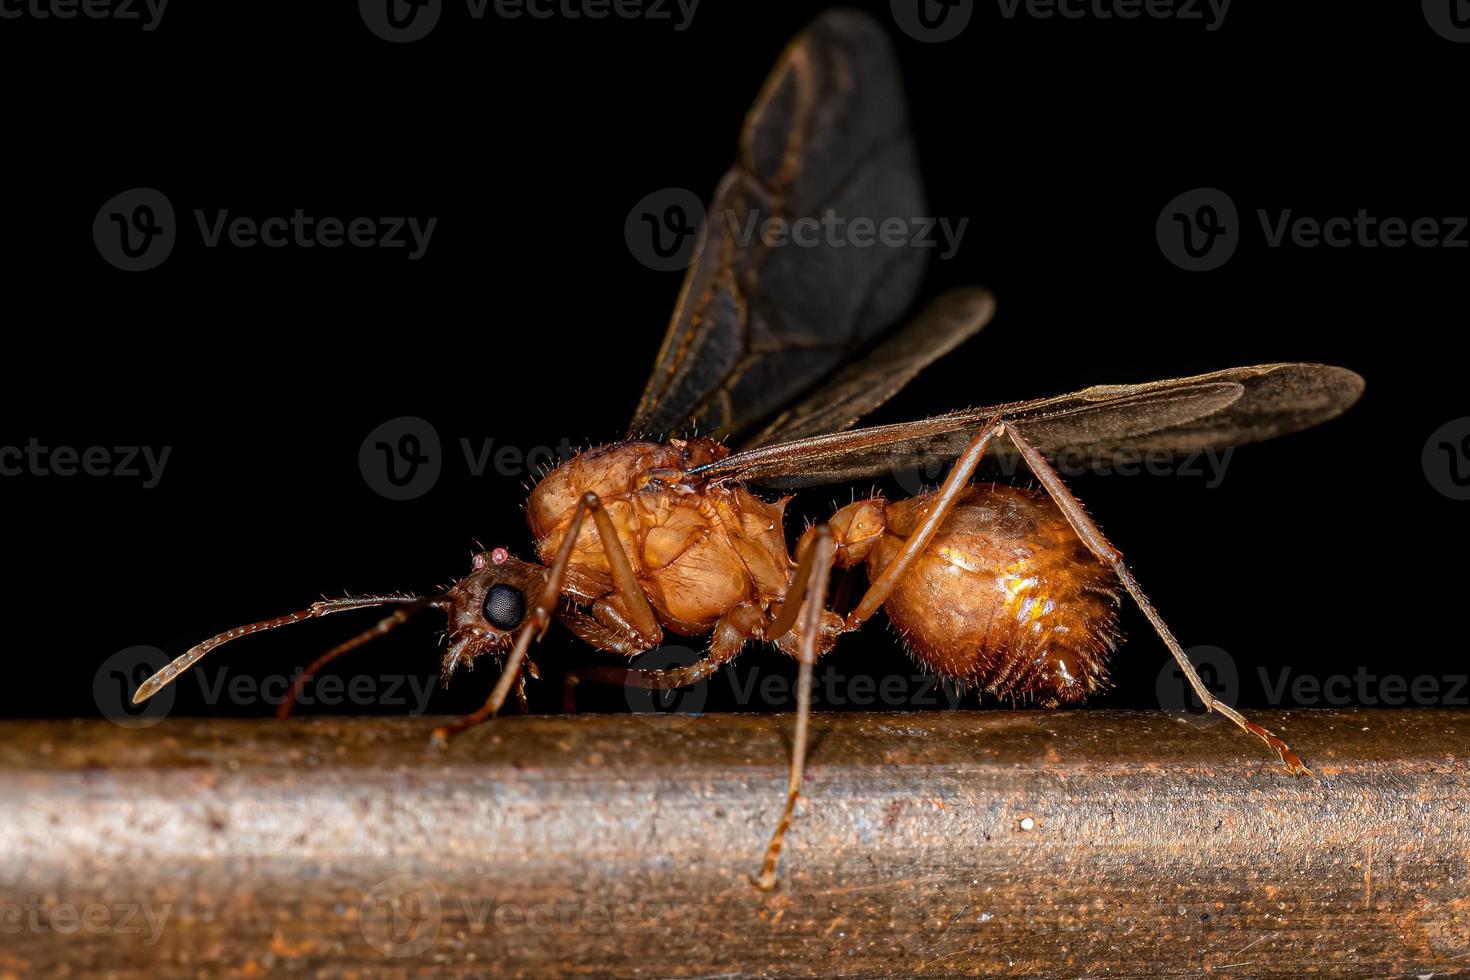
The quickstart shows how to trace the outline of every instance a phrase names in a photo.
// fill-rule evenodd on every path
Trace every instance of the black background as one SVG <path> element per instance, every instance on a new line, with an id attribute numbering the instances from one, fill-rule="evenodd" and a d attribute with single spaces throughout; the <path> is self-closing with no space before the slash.
<path id="1" fill-rule="evenodd" d="M 215 631 L 343 593 L 428 589 L 464 574 L 475 540 L 529 554 L 523 476 L 469 475 L 458 440 L 526 448 L 619 438 L 656 352 L 681 277 L 641 266 L 624 242 L 624 219 L 636 201 L 659 188 L 686 187 L 705 198 L 732 159 L 739 122 L 784 43 L 825 5 L 704 0 L 686 31 L 649 19 L 472 19 L 453 1 L 427 39 L 395 46 L 368 32 L 354 4 L 177 4 L 150 33 L 131 21 L 0 20 L 6 114 L 5 359 L 0 445 L 172 446 L 162 481 L 28 475 L 0 478 L 7 616 L 2 711 L 15 715 L 96 715 L 96 672 L 113 653 L 143 643 L 175 654 Z M 1448 677 L 1465 673 L 1460 617 L 1466 505 L 1435 492 L 1420 460 L 1427 438 L 1464 409 L 1461 284 L 1470 252 L 1450 249 L 1267 248 L 1254 212 L 1415 218 L 1465 215 L 1462 91 L 1470 48 L 1438 37 L 1414 3 L 1354 12 L 1320 4 L 1236 4 L 1215 32 L 1198 21 L 1006 18 L 984 1 L 959 39 L 926 45 L 898 31 L 885 2 L 864 5 L 891 31 L 904 70 L 932 213 L 971 220 L 957 256 L 932 265 L 926 298 L 949 286 L 981 282 L 1000 297 L 995 322 L 876 417 L 888 422 L 963 406 L 1266 361 L 1309 360 L 1348 365 L 1367 378 L 1365 398 L 1344 417 L 1318 429 L 1236 452 L 1218 488 L 1197 477 L 1079 476 L 1071 484 L 1118 544 L 1186 646 L 1218 645 L 1235 661 L 1244 705 L 1268 703 L 1258 670 Z M 438 216 L 428 255 L 413 263 L 400 250 L 204 249 L 191 221 L 194 207 L 266 218 L 300 208 L 313 216 Z M 103 201 L 139 185 L 163 190 L 181 217 L 181 241 L 159 269 L 124 274 L 99 257 L 90 228 Z M 1221 270 L 1185 273 L 1161 255 L 1154 220 L 1173 196 L 1200 185 L 1225 189 L 1241 211 L 1245 240 Z M 373 493 L 358 468 L 358 448 L 374 426 L 407 414 L 430 420 L 445 445 L 444 475 L 426 496 L 400 503 Z M 211 658 L 233 676 L 286 675 L 354 626 L 345 616 L 246 641 Z M 1131 608 L 1107 706 L 1154 706 L 1165 650 Z M 435 676 L 439 624 L 425 622 L 342 664 L 342 674 Z M 914 670 L 879 617 L 831 658 L 845 674 L 910 674 Z M 557 710 L 563 664 L 608 662 L 555 629 L 537 655 L 547 679 L 535 692 L 537 710 Z M 173 712 L 269 714 L 268 700 L 212 700 L 184 682 Z M 473 708 L 492 684 L 482 670 L 432 701 L 433 712 Z M 754 647 L 740 663 L 782 675 L 786 658 Z M 802 514 L 819 515 L 850 490 L 811 492 Z M 708 705 L 735 706 L 722 679 Z M 620 707 L 621 690 L 587 704 Z"/>

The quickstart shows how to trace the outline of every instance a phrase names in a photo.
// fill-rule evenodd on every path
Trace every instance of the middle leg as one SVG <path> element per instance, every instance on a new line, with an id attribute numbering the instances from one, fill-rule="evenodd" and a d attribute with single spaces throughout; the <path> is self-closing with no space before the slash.
<path id="1" fill-rule="evenodd" d="M 811 710 L 814 666 L 817 656 L 833 558 L 833 536 L 830 528 L 824 524 L 815 528 L 802 551 L 793 585 L 800 584 L 801 591 L 787 595 L 787 607 L 800 609 L 799 671 L 797 689 L 797 714 L 788 773 L 787 796 L 781 817 L 769 842 L 759 875 L 752 878 L 753 885 L 764 891 L 774 890 L 777 882 L 777 871 L 785 836 L 791 824 L 803 781 Z"/>
<path id="2" fill-rule="evenodd" d="M 608 666 L 583 668 L 567 672 L 568 702 L 574 704 L 572 692 L 582 682 L 635 686 L 651 690 L 670 690 L 688 686 L 712 676 L 721 667 L 735 658 L 748 640 L 765 635 L 765 620 L 759 608 L 750 603 L 743 603 L 720 617 L 712 632 L 709 649 L 705 657 L 688 666 L 658 670 Z M 564 616 L 565 623 L 583 640 L 600 649 L 621 653 L 624 640 L 601 623 L 582 612 Z"/>

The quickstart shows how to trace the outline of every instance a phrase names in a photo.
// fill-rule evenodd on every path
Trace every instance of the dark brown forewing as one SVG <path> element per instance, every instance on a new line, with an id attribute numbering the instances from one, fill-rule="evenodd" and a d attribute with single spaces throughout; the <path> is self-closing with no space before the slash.
<path id="1" fill-rule="evenodd" d="M 994 295 L 983 288 L 954 289 L 931 302 L 917 318 L 870 350 L 775 419 L 745 445 L 754 447 L 844 430 L 895 395 L 924 368 L 979 331 L 992 317 L 995 307 Z"/>
<path id="2" fill-rule="evenodd" d="M 1013 421 L 1033 444 L 1053 455 L 1063 454 L 1071 465 L 1100 466 L 1117 462 L 1123 452 L 1179 452 L 1239 445 L 1306 428 L 1338 415 L 1358 398 L 1364 383 L 1357 374 L 1342 368 L 1311 364 L 1272 364 L 1229 369 L 1191 377 L 1135 385 L 1097 386 L 1059 397 L 962 411 L 925 420 L 814 437 L 738 453 L 694 472 L 707 478 L 741 479 L 784 488 L 845 481 L 910 470 L 955 458 L 978 428 L 998 417 Z M 1004 440 L 995 446 L 996 456 L 1014 455 Z"/>
<path id="3" fill-rule="evenodd" d="M 631 434 L 657 436 L 685 431 L 733 436 L 770 416 L 835 370 L 850 352 L 883 331 L 910 305 L 923 275 L 925 249 L 911 245 L 875 243 L 861 247 L 765 243 L 756 226 L 769 219 L 823 218 L 914 219 L 926 214 L 897 66 L 884 31 L 866 15 L 836 10 L 819 18 L 787 48 L 745 121 L 736 165 L 721 182 L 709 210 L 698 259 L 687 275 L 669 330 L 630 428 Z"/>

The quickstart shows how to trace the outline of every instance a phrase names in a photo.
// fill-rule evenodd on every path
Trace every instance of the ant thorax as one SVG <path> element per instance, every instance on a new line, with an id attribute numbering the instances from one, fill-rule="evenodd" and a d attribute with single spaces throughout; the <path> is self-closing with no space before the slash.
<path id="1" fill-rule="evenodd" d="M 783 526 L 784 499 L 773 503 L 760 499 L 738 483 L 718 484 L 668 478 L 725 456 L 729 450 L 711 439 L 640 441 L 616 443 L 588 450 L 554 468 L 533 491 L 526 510 L 540 560 L 550 565 L 585 494 L 596 494 L 613 525 L 642 588 L 664 628 L 686 635 L 705 634 L 725 613 L 747 602 L 762 608 L 785 595 L 791 568 Z M 593 526 L 584 521 L 571 558 L 566 591 L 575 600 L 592 604 L 598 617 L 615 621 L 622 615 L 606 553 Z"/>

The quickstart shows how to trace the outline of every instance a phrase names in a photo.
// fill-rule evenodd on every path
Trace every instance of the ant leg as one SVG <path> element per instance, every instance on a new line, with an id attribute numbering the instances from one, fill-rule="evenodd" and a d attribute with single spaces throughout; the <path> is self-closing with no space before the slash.
<path id="1" fill-rule="evenodd" d="M 598 650 L 622 655 L 631 658 L 649 648 L 622 616 L 612 611 L 602 599 L 594 604 L 592 614 L 578 608 L 562 610 L 561 619 L 577 638 Z"/>
<path id="2" fill-rule="evenodd" d="M 650 647 L 662 641 L 662 632 L 613 526 L 596 494 L 588 491 L 580 500 L 547 577 L 545 585 L 516 637 L 496 685 L 482 707 L 451 725 L 436 728 L 431 737 L 432 745 L 446 749 L 449 737 L 488 720 L 498 712 L 518 678 L 532 640 L 543 636 L 557 610 L 566 581 L 572 553 L 576 546 L 585 515 L 591 513 L 618 593 L 629 611 L 631 626 Z"/>
<path id="3" fill-rule="evenodd" d="M 829 522 L 810 526 L 802 535 L 798 548 L 798 563 L 779 613 L 764 629 L 766 641 L 774 643 L 786 635 L 797 622 L 797 618 L 803 607 L 802 599 L 807 594 L 809 582 L 818 561 L 824 561 L 829 570 L 834 560 L 833 529 Z M 816 544 L 819 537 L 827 537 L 829 546 L 823 558 L 818 556 Z M 840 541 L 843 537 L 840 533 L 836 536 Z M 827 599 L 823 589 L 823 603 Z"/>
<path id="4" fill-rule="evenodd" d="M 576 637 L 596 649 L 632 657 L 646 649 L 636 633 L 620 624 L 612 624 L 578 609 L 562 610 L 560 618 Z M 624 668 L 606 667 L 568 669 L 563 676 L 563 711 L 567 714 L 577 714 L 576 689 L 584 680 L 615 685 L 623 683 Z"/>
<path id="5" fill-rule="evenodd" d="M 370 628 L 331 649 L 316 659 L 299 674 L 277 710 L 276 716 L 278 720 L 287 720 L 296 706 L 307 682 L 332 660 L 389 632 L 406 621 L 415 614 L 431 604 L 427 599 L 407 606 L 402 607 Z"/>
<path id="6" fill-rule="evenodd" d="M 709 650 L 705 657 L 688 666 L 663 669 L 647 669 L 605 666 L 583 668 L 567 672 L 568 690 L 585 681 L 614 685 L 636 686 L 648 690 L 671 690 L 689 686 L 710 677 L 739 653 L 748 640 L 763 635 L 764 619 L 758 607 L 749 603 L 742 603 L 721 616 L 712 632 Z M 583 617 L 581 623 L 575 624 L 568 618 L 567 623 L 577 635 L 600 649 L 610 649 L 600 641 L 602 624 Z"/>
<path id="7" fill-rule="evenodd" d="M 529 714 L 529 705 L 526 690 L 526 672 L 522 670 L 514 688 L 514 693 L 516 698 L 519 711 L 522 714 Z"/>
<path id="8" fill-rule="evenodd" d="M 1111 544 L 1085 510 L 1081 502 L 1066 486 L 1047 460 L 1013 426 L 1003 425 L 1004 430 L 1028 466 L 1088 549 L 1113 571 L 1158 633 L 1206 708 L 1224 715 L 1243 730 L 1261 739 L 1276 752 L 1289 771 L 1297 775 L 1309 773 L 1307 768 L 1285 742 L 1266 729 L 1246 719 L 1240 712 L 1216 699 L 1208 690 L 1177 640 L 1125 565 L 1122 553 Z"/>
<path id="9" fill-rule="evenodd" d="M 832 564 L 833 542 L 831 530 L 825 524 L 818 526 L 804 549 L 798 570 L 798 578 L 802 567 L 809 568 L 804 596 L 788 596 L 788 602 L 799 601 L 802 614 L 797 693 L 797 714 L 789 769 L 787 797 L 781 817 L 768 845 L 760 874 L 751 880 L 762 891 L 772 891 L 777 883 L 777 871 L 785 836 L 791 824 L 803 780 L 811 709 L 813 674 L 819 633 L 825 606 Z"/>
<path id="10" fill-rule="evenodd" d="M 995 419 L 976 434 L 957 460 L 929 507 L 927 515 L 894 558 L 871 584 L 856 607 L 846 616 L 847 629 L 854 629 L 879 609 L 892 593 L 902 578 L 927 548 L 942 524 L 953 510 L 989 445 L 1006 427 Z"/>

